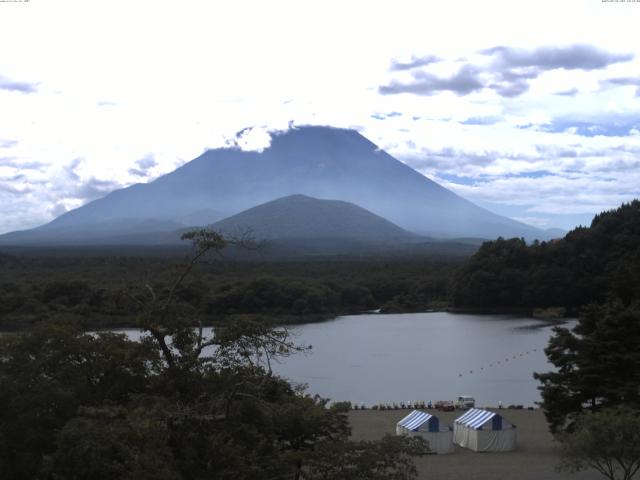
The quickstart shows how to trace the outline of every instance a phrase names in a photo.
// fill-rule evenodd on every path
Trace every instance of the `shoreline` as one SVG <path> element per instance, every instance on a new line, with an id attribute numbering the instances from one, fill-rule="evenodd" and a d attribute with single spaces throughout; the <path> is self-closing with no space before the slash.
<path id="1" fill-rule="evenodd" d="M 594 471 L 587 471 L 574 474 L 560 473 L 555 470 L 559 460 L 559 446 L 550 433 L 543 412 L 539 409 L 530 410 L 504 409 L 490 409 L 502 415 L 518 428 L 517 448 L 514 452 L 478 453 L 456 446 L 454 453 L 445 455 L 428 455 L 414 459 L 418 472 L 418 479 L 423 480 L 579 480 L 596 480 L 602 478 L 600 474 Z M 409 410 L 353 410 L 348 413 L 349 422 L 352 428 L 352 440 L 373 440 L 381 438 L 386 434 L 394 435 L 397 422 L 408 414 Z M 454 420 L 462 415 L 465 411 L 443 412 L 432 409 L 419 409 L 436 415 L 443 424 L 452 425 Z"/>
<path id="2" fill-rule="evenodd" d="M 429 308 L 418 311 L 407 309 L 400 311 L 385 311 L 383 306 L 369 310 L 350 310 L 316 313 L 306 313 L 298 314 L 292 313 L 246 314 L 260 317 L 267 320 L 273 327 L 284 327 L 327 322 L 346 316 L 377 315 L 393 315 L 435 313 L 448 313 L 454 315 L 473 315 L 482 316 L 499 315 L 524 317 L 543 322 L 549 325 L 561 325 L 577 317 L 574 312 L 563 309 L 560 315 L 559 308 L 490 308 L 456 307 L 448 305 L 440 305 L 435 308 Z M 136 322 L 134 316 L 110 316 L 103 313 L 81 314 L 71 311 L 70 317 L 84 326 L 87 331 L 102 330 L 117 330 L 136 329 L 140 328 Z M 28 331 L 40 324 L 43 320 L 37 321 L 27 317 L 17 317 L 0 324 L 0 333 L 18 333 Z M 205 328 L 209 327 L 222 326 L 227 322 L 227 318 L 234 314 L 212 314 L 207 317 L 201 325 Z"/>

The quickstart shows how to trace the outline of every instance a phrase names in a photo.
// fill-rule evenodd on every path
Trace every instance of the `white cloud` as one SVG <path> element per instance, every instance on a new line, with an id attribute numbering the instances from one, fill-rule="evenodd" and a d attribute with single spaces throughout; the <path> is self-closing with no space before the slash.
<path id="1" fill-rule="evenodd" d="M 593 123 L 640 114 L 634 85 L 606 82 L 638 75 L 640 48 L 627 41 L 635 36 L 640 10 L 631 6 L 574 0 L 527 3 L 492 0 L 459 2 L 295 2 L 203 2 L 115 1 L 103 3 L 62 0 L 0 5 L 0 41 L 7 46 L 0 61 L 0 77 L 19 89 L 0 88 L 0 176 L 7 179 L 0 193 L 0 232 L 34 226 L 86 201 L 108 188 L 154 178 L 199 155 L 205 148 L 222 146 L 248 125 L 262 127 L 241 142 L 244 148 L 262 148 L 268 141 L 263 130 L 286 128 L 289 121 L 358 127 L 370 139 L 467 197 L 521 205 L 526 195 L 534 208 L 549 212 L 559 200 L 565 210 L 597 209 L 638 193 L 628 183 L 634 176 L 632 154 L 615 148 L 638 146 L 638 126 L 631 125 L 626 136 L 588 137 L 579 134 L 587 127 L 570 123 L 581 119 Z M 378 87 L 394 80 L 411 78 L 410 69 L 390 71 L 393 60 L 425 69 L 432 84 L 455 75 L 465 64 L 489 68 L 491 59 L 479 51 L 502 45 L 534 52 L 580 44 L 614 55 L 635 54 L 636 59 L 591 70 L 547 70 L 530 80 L 527 92 L 507 99 L 486 88 L 459 97 L 446 90 L 429 96 L 377 94 Z M 513 179 L 513 175 L 547 170 L 559 191 L 550 190 L 544 179 Z M 536 151 L 536 145 L 550 145 L 559 150 L 578 149 L 577 158 Z M 464 153 L 459 157 L 429 158 L 428 153 L 449 150 Z M 475 182 L 473 187 L 446 180 L 452 175 L 468 176 Z M 463 124 L 459 122 L 492 117 L 492 124 Z M 136 163 L 150 155 L 156 164 L 142 169 Z M 381 121 L 371 116 L 379 112 L 400 112 Z M 84 160 L 71 173 L 64 168 L 77 158 Z M 563 131 L 544 131 L 558 125 L 558 118 L 567 124 Z M 544 24 L 544 44 L 539 38 Z"/>

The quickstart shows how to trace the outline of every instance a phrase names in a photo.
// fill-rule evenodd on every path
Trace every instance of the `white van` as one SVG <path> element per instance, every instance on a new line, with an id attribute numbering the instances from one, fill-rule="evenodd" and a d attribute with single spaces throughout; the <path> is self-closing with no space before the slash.
<path id="1" fill-rule="evenodd" d="M 456 408 L 458 409 L 467 410 L 465 409 L 475 408 L 475 400 L 473 397 L 469 396 L 459 396 L 455 404 Z"/>

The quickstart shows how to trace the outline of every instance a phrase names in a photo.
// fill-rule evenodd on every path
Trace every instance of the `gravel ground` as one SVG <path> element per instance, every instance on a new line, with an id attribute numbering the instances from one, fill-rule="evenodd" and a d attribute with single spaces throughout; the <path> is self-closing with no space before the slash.
<path id="1" fill-rule="evenodd" d="M 515 452 L 493 453 L 477 453 L 456 446 L 455 453 L 447 455 L 430 455 L 416 459 L 420 479 L 441 480 L 533 480 L 556 479 L 581 480 L 604 479 L 601 475 L 594 471 L 581 472 L 577 474 L 559 473 L 554 470 L 558 460 L 558 448 L 548 430 L 543 413 L 539 410 L 516 410 L 504 409 L 499 412 L 518 428 L 518 448 Z M 350 418 L 354 440 L 370 440 L 377 439 L 388 433 L 395 434 L 395 426 L 398 421 L 408 414 L 411 410 L 378 411 L 351 411 Z M 426 410 L 439 417 L 442 422 L 452 425 L 454 419 L 461 415 L 461 412 L 441 412 Z"/>

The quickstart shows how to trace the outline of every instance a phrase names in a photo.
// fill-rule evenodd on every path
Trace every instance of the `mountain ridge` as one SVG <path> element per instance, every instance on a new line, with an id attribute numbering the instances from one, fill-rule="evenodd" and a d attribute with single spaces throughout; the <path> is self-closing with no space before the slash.
<path id="1" fill-rule="evenodd" d="M 256 238 L 263 239 L 344 238 L 365 238 L 371 240 L 414 240 L 421 238 L 402 229 L 391 222 L 352 203 L 339 200 L 322 200 L 301 194 L 294 194 L 261 204 L 210 225 L 214 230 L 229 234 L 235 231 L 250 230 Z"/>
<path id="2" fill-rule="evenodd" d="M 21 239 L 27 242 L 29 235 L 36 235 L 44 241 L 48 232 L 130 219 L 151 222 L 177 222 L 205 209 L 216 214 L 219 218 L 210 218 L 214 222 L 283 196 L 301 194 L 320 199 L 332 199 L 353 203 L 409 231 L 422 233 L 437 238 L 473 237 L 492 238 L 499 236 L 545 239 L 548 235 L 542 230 L 490 212 L 462 198 L 389 155 L 356 131 L 329 127 L 305 126 L 274 134 L 270 146 L 261 152 L 247 151 L 231 148 L 210 150 L 172 172 L 146 184 L 138 184 L 114 191 L 104 197 L 62 215 L 47 224 L 21 234 Z M 5 245 L 13 234 L 0 237 Z"/>

